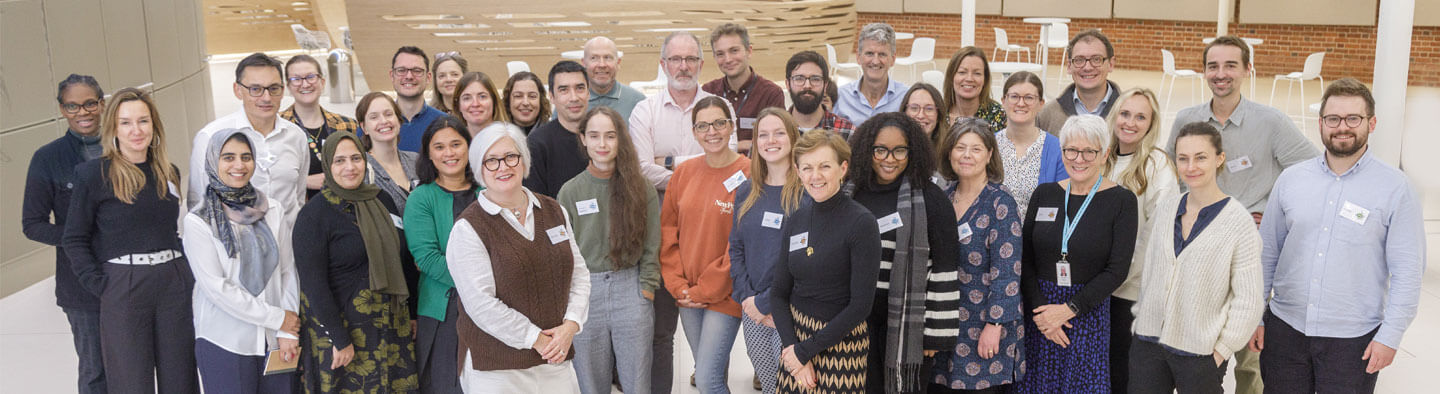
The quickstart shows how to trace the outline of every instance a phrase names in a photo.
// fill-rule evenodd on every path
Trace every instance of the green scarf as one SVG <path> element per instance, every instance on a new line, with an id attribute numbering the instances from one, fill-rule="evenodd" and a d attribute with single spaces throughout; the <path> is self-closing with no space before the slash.
<path id="1" fill-rule="evenodd" d="M 369 261 L 368 265 L 370 289 L 382 293 L 395 295 L 402 299 L 410 295 L 402 269 L 399 235 L 390 217 L 390 213 L 377 197 L 382 189 L 372 184 L 364 183 L 353 189 L 346 189 L 336 184 L 331 167 L 339 142 L 349 139 L 359 149 L 362 145 L 360 139 L 350 132 L 338 131 L 325 138 L 321 163 L 325 174 L 324 183 L 321 193 L 328 202 L 338 205 L 344 202 L 353 204 L 356 216 L 356 224 L 360 231 Z M 368 162 L 367 154 L 361 149 L 362 162 Z"/>

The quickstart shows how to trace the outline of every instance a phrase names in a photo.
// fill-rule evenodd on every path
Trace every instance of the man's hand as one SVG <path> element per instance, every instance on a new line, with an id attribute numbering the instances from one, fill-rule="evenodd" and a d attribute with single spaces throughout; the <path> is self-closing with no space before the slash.
<path id="1" fill-rule="evenodd" d="M 1366 370 L 1366 374 L 1373 374 L 1390 365 L 1393 361 L 1396 350 L 1385 345 L 1375 341 L 1371 341 L 1367 347 L 1361 359 L 1369 361 Z"/>
<path id="2" fill-rule="evenodd" d="M 1261 352 L 1264 347 L 1265 326 L 1259 326 L 1248 343 L 1249 350 L 1253 352 Z"/>

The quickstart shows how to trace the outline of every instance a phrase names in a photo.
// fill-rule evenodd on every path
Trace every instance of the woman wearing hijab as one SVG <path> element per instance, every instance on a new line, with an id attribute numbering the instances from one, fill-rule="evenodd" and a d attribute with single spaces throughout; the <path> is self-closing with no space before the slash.
<path id="1" fill-rule="evenodd" d="M 415 392 L 418 387 L 413 338 L 414 322 L 412 288 L 417 276 L 400 229 L 403 224 L 392 200 L 376 186 L 364 182 L 367 159 L 358 138 L 347 132 L 337 132 L 326 139 L 322 153 L 326 176 L 324 188 L 300 210 L 293 234 L 294 248 L 296 270 L 299 276 L 302 323 L 302 379 L 306 392 L 369 392 L 382 389 L 394 393 Z"/>
<path id="2" fill-rule="evenodd" d="M 205 393 L 292 393 L 298 376 L 292 373 L 263 376 L 268 350 L 277 349 L 286 362 L 298 356 L 298 291 L 292 256 L 282 253 L 275 237 L 283 210 L 249 183 L 255 169 L 253 140 L 261 138 L 256 132 L 227 128 L 211 135 L 205 162 L 208 182 L 203 201 L 185 217 L 183 243 L 197 283 L 193 294 L 196 359 Z"/>

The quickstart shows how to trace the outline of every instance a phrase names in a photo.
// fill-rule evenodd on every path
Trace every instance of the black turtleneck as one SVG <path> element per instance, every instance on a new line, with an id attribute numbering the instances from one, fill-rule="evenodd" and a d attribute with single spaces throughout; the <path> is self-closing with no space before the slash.
<path id="1" fill-rule="evenodd" d="M 782 242 L 787 251 L 777 263 L 772 274 L 774 281 L 771 289 L 773 317 L 784 346 L 796 345 L 796 355 L 802 363 L 807 362 L 818 353 L 838 343 L 870 314 L 880 257 L 880 238 L 876 220 L 867 209 L 841 192 L 825 201 L 803 206 L 785 220 Z M 795 333 L 793 317 L 788 311 L 791 307 L 810 317 L 828 322 L 826 326 L 806 341 L 799 341 Z M 797 247 L 791 240 L 802 234 L 806 235 L 806 245 Z"/>

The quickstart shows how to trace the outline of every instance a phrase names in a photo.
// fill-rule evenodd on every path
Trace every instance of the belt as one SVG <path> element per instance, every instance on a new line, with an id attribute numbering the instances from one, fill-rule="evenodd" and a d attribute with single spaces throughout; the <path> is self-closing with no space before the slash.
<path id="1" fill-rule="evenodd" d="M 180 251 L 172 250 L 163 250 L 158 252 L 133 254 L 121 256 L 107 260 L 111 263 L 125 265 L 156 265 L 168 262 L 174 259 L 184 256 Z"/>

